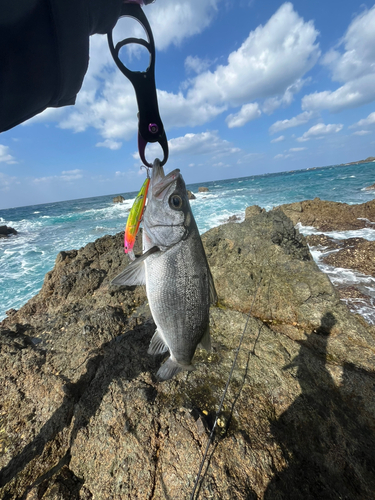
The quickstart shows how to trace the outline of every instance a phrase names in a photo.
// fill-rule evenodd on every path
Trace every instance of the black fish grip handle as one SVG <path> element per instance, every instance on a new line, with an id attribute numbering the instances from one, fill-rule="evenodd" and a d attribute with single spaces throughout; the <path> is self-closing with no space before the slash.
<path id="1" fill-rule="evenodd" d="M 168 143 L 164 128 L 159 112 L 156 90 L 155 77 L 155 46 L 152 31 L 148 21 L 140 5 L 130 3 L 122 5 L 121 17 L 127 16 L 135 19 L 141 24 L 148 36 L 148 41 L 137 38 L 127 38 L 119 42 L 114 46 L 112 31 L 107 34 L 109 47 L 113 58 L 120 71 L 129 79 L 135 90 L 139 112 L 138 117 L 139 121 L 138 126 L 138 149 L 141 160 L 148 168 L 153 166 L 145 160 L 145 150 L 147 143 L 152 143 L 159 142 L 165 156 L 161 162 L 162 167 L 166 162 L 169 154 Z M 136 44 L 141 45 L 147 49 L 150 55 L 150 63 L 148 67 L 145 71 L 133 71 L 128 69 L 119 58 L 120 49 L 127 44 Z"/>

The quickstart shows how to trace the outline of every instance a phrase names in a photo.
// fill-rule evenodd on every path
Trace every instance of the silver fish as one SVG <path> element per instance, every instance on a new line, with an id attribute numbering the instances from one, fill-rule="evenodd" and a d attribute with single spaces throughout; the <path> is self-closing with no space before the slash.
<path id="1" fill-rule="evenodd" d="M 165 176 L 159 160 L 155 160 L 148 194 L 148 200 L 143 221 L 143 255 L 127 266 L 125 270 L 111 282 L 115 285 L 131 285 L 146 284 L 146 291 L 152 315 L 157 328 L 149 346 L 148 353 L 156 355 L 169 351 L 170 356 L 158 371 L 157 375 L 160 380 L 168 380 L 182 370 L 193 370 L 191 362 L 198 344 L 209 351 L 211 347 L 209 328 L 209 311 L 210 303 L 216 303 L 217 297 L 212 277 L 199 233 L 189 202 L 184 181 L 178 168 Z"/>

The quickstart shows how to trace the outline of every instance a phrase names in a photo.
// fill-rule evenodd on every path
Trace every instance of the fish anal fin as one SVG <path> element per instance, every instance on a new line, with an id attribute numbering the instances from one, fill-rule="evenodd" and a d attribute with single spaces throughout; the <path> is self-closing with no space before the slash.
<path id="1" fill-rule="evenodd" d="M 203 336 L 198 346 L 204 349 L 208 352 L 212 351 L 211 350 L 211 340 L 209 327 L 208 327 Z"/>
<path id="2" fill-rule="evenodd" d="M 216 291 L 213 279 L 210 269 L 208 269 L 208 274 L 209 288 L 210 300 L 210 304 L 215 305 L 217 304 L 218 300 L 217 292 Z"/>
<path id="3" fill-rule="evenodd" d="M 150 342 L 150 344 L 147 352 L 151 355 L 156 355 L 165 353 L 168 349 L 168 348 L 162 336 L 158 330 L 156 330 Z"/>

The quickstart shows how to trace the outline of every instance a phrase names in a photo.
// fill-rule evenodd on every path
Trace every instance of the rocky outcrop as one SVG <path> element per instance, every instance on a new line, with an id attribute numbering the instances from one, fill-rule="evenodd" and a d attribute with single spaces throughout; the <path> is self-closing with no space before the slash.
<path id="1" fill-rule="evenodd" d="M 202 193 L 209 192 L 209 189 L 206 187 L 199 187 L 198 190 L 198 192 Z"/>
<path id="2" fill-rule="evenodd" d="M 245 211 L 245 219 L 248 219 L 257 215 L 265 212 L 265 209 L 257 205 L 253 205 L 248 207 L 247 207 Z"/>
<path id="3" fill-rule="evenodd" d="M 6 238 L 11 235 L 17 235 L 18 233 L 14 228 L 3 225 L 4 226 L 0 226 L 0 238 Z"/>
<path id="4" fill-rule="evenodd" d="M 80 250 L 59 253 L 54 270 L 47 274 L 41 292 L 24 306 L 1 323 L 0 342 L 2 365 L 0 376 L 0 497 L 6 499 L 87 499 L 91 498 L 138 499 L 189 499 L 240 337 L 246 330 L 237 361 L 199 489 L 199 498 L 236 499 L 346 498 L 371 500 L 375 493 L 375 391 L 375 330 L 348 311 L 329 281 L 312 260 L 306 242 L 281 210 L 259 214 L 239 224 L 226 224 L 211 230 L 202 237 L 220 300 L 218 306 L 211 309 L 213 353 L 198 350 L 195 357 L 196 370 L 159 384 L 154 377 L 162 359 L 146 355 L 154 328 L 143 287 L 111 287 L 110 280 L 129 262 L 122 249 L 123 234 L 101 238 Z"/>
<path id="5" fill-rule="evenodd" d="M 375 184 L 374 184 L 372 185 L 371 185 L 367 187 L 363 188 L 366 190 L 375 190 Z"/>
<path id="6" fill-rule="evenodd" d="M 125 199 L 125 198 L 120 195 L 117 196 L 113 198 L 113 203 L 121 203 L 126 200 Z"/>
<path id="7" fill-rule="evenodd" d="M 197 198 L 196 197 L 190 190 L 187 190 L 188 198 L 189 200 L 193 200 Z"/>
<path id="8" fill-rule="evenodd" d="M 292 220 L 295 226 L 299 222 L 305 226 L 312 226 L 321 231 L 347 230 L 360 229 L 366 227 L 373 227 L 370 222 L 375 222 L 375 199 L 365 203 L 356 205 L 350 205 L 343 203 L 324 201 L 316 198 L 313 200 L 309 200 L 283 205 L 277 208 L 281 210 Z"/>

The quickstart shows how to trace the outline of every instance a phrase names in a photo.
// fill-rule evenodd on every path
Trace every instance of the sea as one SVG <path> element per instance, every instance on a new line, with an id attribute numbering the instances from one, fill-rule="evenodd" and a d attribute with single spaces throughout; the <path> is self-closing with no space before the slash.
<path id="1" fill-rule="evenodd" d="M 137 192 L 118 192 L 111 195 L 0 210 L 0 225 L 10 226 L 18 230 L 18 235 L 0 239 L 0 320 L 4 319 L 6 311 L 11 308 L 18 309 L 39 291 L 42 286 L 45 274 L 53 268 L 57 254 L 63 250 L 79 249 L 88 243 L 108 234 L 112 235 L 124 230 L 128 214 Z M 187 185 L 197 198 L 190 203 L 201 234 L 225 222 L 234 215 L 243 220 L 246 207 L 255 204 L 268 210 L 279 205 L 318 197 L 322 199 L 350 204 L 364 203 L 375 198 L 375 191 L 364 189 L 375 183 L 375 162 L 343 166 L 339 165 L 199 183 Z M 353 271 L 327 266 L 320 261 L 325 252 L 313 247 L 312 254 L 319 267 L 328 275 L 333 283 L 360 286 L 372 299 L 372 303 L 356 301 L 356 311 L 363 315 L 370 323 L 375 324 L 374 304 L 375 300 L 375 279 Z M 375 241 L 375 223 L 374 229 L 368 228 L 360 230 L 324 233 L 337 239 L 359 237 Z M 304 234 L 323 233 L 312 228 L 299 225 L 299 230 Z M 121 194 L 126 201 L 114 204 L 113 197 Z M 198 193 L 198 186 L 206 186 L 210 192 Z"/>

